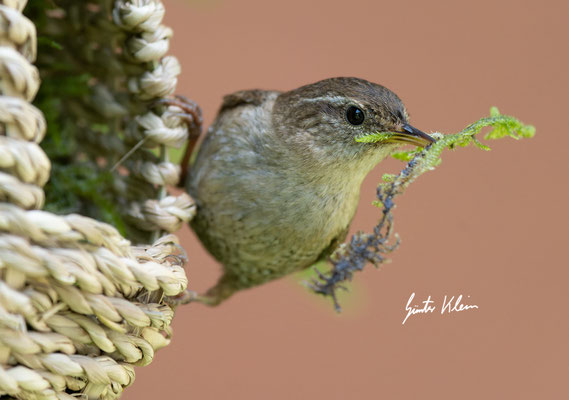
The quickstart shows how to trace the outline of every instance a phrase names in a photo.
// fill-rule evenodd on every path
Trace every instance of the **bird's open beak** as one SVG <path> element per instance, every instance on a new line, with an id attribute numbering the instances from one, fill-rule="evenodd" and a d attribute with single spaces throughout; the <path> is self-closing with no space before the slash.
<path id="1" fill-rule="evenodd" d="M 401 131 L 393 132 L 393 135 L 386 142 L 392 142 L 410 144 L 422 147 L 426 147 L 436 141 L 432 137 L 408 124 L 404 124 Z"/>

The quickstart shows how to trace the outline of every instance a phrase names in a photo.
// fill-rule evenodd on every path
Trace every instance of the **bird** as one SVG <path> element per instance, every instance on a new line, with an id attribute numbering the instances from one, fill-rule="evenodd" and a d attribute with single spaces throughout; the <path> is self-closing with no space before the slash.
<path id="1" fill-rule="evenodd" d="M 195 295 L 194 300 L 210 305 L 218 305 L 238 291 L 250 288 L 307 268 L 321 260 L 325 260 L 345 238 L 358 205 L 361 183 L 373 168 L 401 145 L 408 144 L 425 147 L 435 141 L 432 137 L 410 125 L 407 111 L 399 96 L 384 86 L 355 77 L 337 77 L 323 80 L 285 92 L 269 90 L 243 90 L 225 96 L 216 118 L 210 127 L 191 167 L 185 185 L 186 191 L 194 198 L 198 213 L 189 223 L 203 245 L 223 265 L 223 273 L 216 285 L 202 295 Z M 376 143 L 361 143 L 355 139 L 376 132 L 392 132 L 390 139 Z"/>

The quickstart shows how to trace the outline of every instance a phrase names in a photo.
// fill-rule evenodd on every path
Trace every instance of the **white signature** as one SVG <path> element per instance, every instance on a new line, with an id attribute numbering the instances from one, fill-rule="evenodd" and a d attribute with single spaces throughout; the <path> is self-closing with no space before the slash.
<path id="1" fill-rule="evenodd" d="M 422 301 L 422 306 L 412 304 L 415 296 L 414 291 L 410 296 L 405 309 L 407 313 L 402 323 L 403 325 L 411 315 L 433 313 L 437 308 L 429 294 L 426 300 Z M 474 304 L 466 304 L 462 303 L 463 295 L 459 295 L 455 300 L 455 295 L 449 298 L 445 295 L 440 312 L 442 314 L 447 313 L 458 312 L 480 308 Z"/>

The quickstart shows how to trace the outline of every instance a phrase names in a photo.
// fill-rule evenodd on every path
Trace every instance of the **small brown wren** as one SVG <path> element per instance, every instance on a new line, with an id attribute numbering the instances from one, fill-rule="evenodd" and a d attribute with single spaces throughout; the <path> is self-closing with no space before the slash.
<path id="1" fill-rule="evenodd" d="M 424 147 L 434 141 L 430 136 L 409 125 L 406 109 L 397 95 L 385 87 L 357 78 L 330 78 L 286 92 L 258 90 L 236 92 L 225 97 L 218 115 L 201 146 L 186 183 L 186 188 L 196 201 L 198 210 L 191 226 L 207 249 L 223 266 L 224 272 L 218 283 L 203 296 L 197 296 L 196 300 L 212 305 L 218 304 L 239 290 L 252 287 L 303 269 L 328 256 L 345 238 L 358 203 L 360 187 L 365 176 L 382 160 L 401 144 L 409 143 Z M 373 143 L 358 143 L 356 137 L 376 132 L 400 132 L 387 142 Z"/>

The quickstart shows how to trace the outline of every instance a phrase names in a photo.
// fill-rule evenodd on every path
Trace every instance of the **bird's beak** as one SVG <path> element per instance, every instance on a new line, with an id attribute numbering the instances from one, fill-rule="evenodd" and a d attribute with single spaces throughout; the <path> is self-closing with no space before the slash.
<path id="1" fill-rule="evenodd" d="M 408 124 L 404 124 L 402 127 L 402 131 L 393 132 L 393 135 L 386 141 L 391 142 L 402 143 L 407 144 L 411 144 L 422 147 L 426 147 L 436 141 L 432 137 L 418 129 Z"/>

